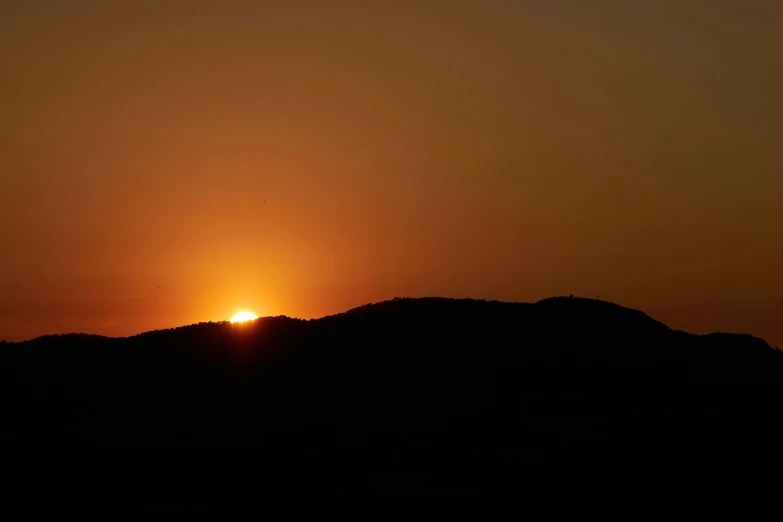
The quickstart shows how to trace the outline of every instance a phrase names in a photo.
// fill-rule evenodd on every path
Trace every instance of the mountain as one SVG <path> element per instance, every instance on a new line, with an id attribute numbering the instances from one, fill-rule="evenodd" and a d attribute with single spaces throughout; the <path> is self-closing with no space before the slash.
<path id="1" fill-rule="evenodd" d="M 783 355 L 759 339 L 746 335 L 717 334 L 698 336 L 671 329 L 641 312 L 601 301 L 575 298 L 549 298 L 534 304 L 425 298 L 388 300 L 313 321 L 271 316 L 243 324 L 204 323 L 119 339 L 80 334 L 50 336 L 0 346 L 0 406 L 4 415 L 0 438 L 4 448 L 44 448 L 49 454 L 104 449 L 151 455 L 200 455 L 201 462 L 221 465 L 217 455 L 232 455 L 275 476 L 274 484 L 360 487 L 395 491 L 422 490 L 470 491 L 508 486 L 519 469 L 590 462 L 685 463 L 699 459 L 738 462 L 771 450 L 777 446 L 777 407 L 783 391 Z"/>

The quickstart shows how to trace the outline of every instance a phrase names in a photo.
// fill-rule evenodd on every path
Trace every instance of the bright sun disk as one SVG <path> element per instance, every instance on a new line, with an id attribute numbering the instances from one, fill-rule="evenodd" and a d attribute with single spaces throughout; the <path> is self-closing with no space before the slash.
<path id="1" fill-rule="evenodd" d="M 230 319 L 231 323 L 243 322 L 253 320 L 258 318 L 256 315 L 250 312 L 241 312 L 236 314 Z"/>

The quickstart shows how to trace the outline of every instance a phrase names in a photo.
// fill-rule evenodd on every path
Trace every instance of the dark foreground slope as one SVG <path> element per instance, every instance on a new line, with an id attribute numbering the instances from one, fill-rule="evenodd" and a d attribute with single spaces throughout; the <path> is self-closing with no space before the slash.
<path id="1" fill-rule="evenodd" d="M 353 488 L 467 491 L 508 486 L 524 467 L 544 463 L 549 466 L 591 462 L 668 462 L 685 465 L 701 458 L 724 462 L 753 461 L 777 446 L 779 401 L 783 391 L 783 355 L 752 336 L 716 334 L 701 337 L 670 329 L 640 312 L 595 300 L 557 298 L 526 304 L 428 298 L 396 299 L 314 321 L 267 317 L 247 324 L 207 323 L 120 339 L 81 335 L 51 336 L 0 347 L 3 425 L 0 429 L 4 449 L 38 448 L 51 452 L 95 451 L 95 447 L 188 450 L 190 458 L 205 462 L 240 456 L 256 474 L 275 474 L 274 483 Z"/>

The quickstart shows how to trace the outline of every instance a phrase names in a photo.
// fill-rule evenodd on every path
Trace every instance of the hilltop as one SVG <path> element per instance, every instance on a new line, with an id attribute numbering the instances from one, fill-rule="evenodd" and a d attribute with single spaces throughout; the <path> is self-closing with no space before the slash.
<path id="1" fill-rule="evenodd" d="M 719 452 L 723 461 L 772 447 L 783 373 L 783 356 L 762 340 L 746 335 L 715 334 L 700 336 L 674 330 L 639 311 L 592 299 L 551 298 L 532 304 L 425 298 L 388 300 L 313 321 L 272 316 L 241 324 L 205 323 L 118 339 L 77 334 L 42 337 L 28 342 L 5 344 L 0 351 L 2 406 L 6 421 L 1 440 L 7 446 L 162 448 L 223 448 L 263 457 L 267 469 L 288 469 L 292 462 L 305 469 L 338 459 L 341 469 L 361 469 L 367 488 L 390 483 L 402 488 L 422 486 L 411 478 L 440 486 L 458 479 L 460 487 L 477 488 L 472 473 L 479 468 L 496 476 L 522 464 L 622 459 L 693 458 Z"/>

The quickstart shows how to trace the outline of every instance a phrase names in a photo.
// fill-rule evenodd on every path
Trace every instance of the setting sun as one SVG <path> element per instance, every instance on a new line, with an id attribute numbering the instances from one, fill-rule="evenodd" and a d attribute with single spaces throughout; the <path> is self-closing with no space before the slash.
<path id="1" fill-rule="evenodd" d="M 255 314 L 245 311 L 246 312 L 241 312 L 234 315 L 230 320 L 233 323 L 250 321 L 259 318 Z"/>

